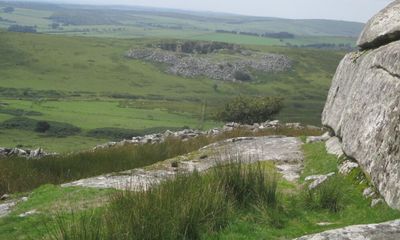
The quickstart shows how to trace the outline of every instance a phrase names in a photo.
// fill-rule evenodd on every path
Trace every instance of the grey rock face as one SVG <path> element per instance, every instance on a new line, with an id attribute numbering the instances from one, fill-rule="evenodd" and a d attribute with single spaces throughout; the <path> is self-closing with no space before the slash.
<path id="1" fill-rule="evenodd" d="M 396 40 L 400 40 L 400 0 L 396 0 L 372 18 L 366 25 L 357 43 L 360 48 L 363 49 L 375 48 Z"/>
<path id="2" fill-rule="evenodd" d="M 356 225 L 338 229 L 326 231 L 321 233 L 305 236 L 296 239 L 298 240 L 356 240 L 354 239 L 361 240 L 398 240 L 400 235 L 400 220 L 399 220 L 376 224 L 360 225 Z"/>
<path id="3" fill-rule="evenodd" d="M 322 117 L 323 124 L 331 128 L 342 141 L 342 149 L 347 156 L 356 159 L 365 172 L 370 175 L 373 183 L 390 206 L 394 208 L 400 208 L 400 89 L 400 40 L 373 50 L 349 54 L 342 60 L 334 77 Z"/>

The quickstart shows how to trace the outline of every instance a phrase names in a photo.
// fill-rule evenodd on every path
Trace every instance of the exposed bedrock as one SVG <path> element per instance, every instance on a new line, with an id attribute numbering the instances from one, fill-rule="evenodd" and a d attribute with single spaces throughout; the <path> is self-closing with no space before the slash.
<path id="1" fill-rule="evenodd" d="M 364 171 L 370 176 L 372 181 L 386 201 L 391 207 L 400 209 L 400 41 L 393 40 L 393 34 L 400 29 L 400 1 L 395 1 L 370 20 L 358 42 L 361 49 L 373 47 L 373 49 L 363 50 L 346 55 L 340 64 L 334 77 L 322 117 L 322 123 L 332 129 L 334 133 L 341 141 L 343 150 L 346 155 L 357 160 Z M 380 41 L 384 38 L 394 41 Z"/>

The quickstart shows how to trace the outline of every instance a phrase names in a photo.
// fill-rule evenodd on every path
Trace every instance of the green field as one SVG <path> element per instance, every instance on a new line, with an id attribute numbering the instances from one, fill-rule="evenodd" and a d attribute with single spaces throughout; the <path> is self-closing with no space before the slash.
<path id="1" fill-rule="evenodd" d="M 285 98 L 285 107 L 278 118 L 285 121 L 300 122 L 319 125 L 321 113 L 333 73 L 344 52 L 256 45 L 243 45 L 242 47 L 266 53 L 276 53 L 288 56 L 293 62 L 293 69 L 287 72 L 277 73 L 257 73 L 254 83 L 233 83 L 202 78 L 189 79 L 165 73 L 159 66 L 146 62 L 128 59 L 124 55 L 130 48 L 140 48 L 147 44 L 161 41 L 156 39 L 122 39 L 56 36 L 52 35 L 2 32 L 0 36 L 0 120 L 4 121 L 14 116 L 13 111 L 36 112 L 41 114 L 33 116 L 21 115 L 34 119 L 68 123 L 83 129 L 79 140 L 88 143 L 80 146 L 87 146 L 93 143 L 95 139 L 85 139 L 85 132 L 98 128 L 146 129 L 155 127 L 178 128 L 186 126 L 196 128 L 208 128 L 222 124 L 213 121 L 212 117 L 216 109 L 233 97 L 240 94 L 277 96 Z M 26 145 L 31 146 L 40 146 L 44 143 L 51 142 L 52 138 L 37 142 L 37 133 L 31 133 L 25 137 L 15 137 L 10 141 L 10 129 L 1 130 L 0 143 L 4 146 Z M 203 104 L 207 104 L 205 122 L 200 121 Z M 56 151 L 74 150 L 60 146 L 50 149 Z M 218 84 L 218 90 L 214 89 L 214 84 Z M 99 144 L 106 139 L 98 139 Z M 61 142 L 68 139 L 56 140 Z"/>
<path id="2" fill-rule="evenodd" d="M 173 38 L 202 40 L 223 41 L 244 44 L 277 45 L 283 46 L 289 43 L 295 45 L 302 45 L 327 43 L 332 44 L 342 43 L 354 46 L 356 36 L 358 36 L 363 27 L 363 23 L 323 20 L 296 20 L 262 17 L 255 17 L 218 13 L 196 12 L 147 8 L 124 7 L 124 11 L 117 7 L 98 7 L 79 5 L 64 5 L 29 3 L 22 3 L 0 2 L 0 7 L 13 6 L 15 11 L 7 13 L 0 11 L 0 27 L 7 28 L 12 25 L 35 26 L 38 32 L 44 33 L 82 36 L 124 38 Z M 295 39 L 285 39 L 281 41 L 275 38 L 267 38 L 251 36 L 215 33 L 218 30 L 248 32 L 260 34 L 267 32 L 288 32 L 295 35 Z M 56 27 L 52 27 L 53 22 L 60 25 Z"/>
<path id="3" fill-rule="evenodd" d="M 81 129 L 79 134 L 56 139 L 52 136 L 44 136 L 28 129 L 20 132 L 16 129 L 0 129 L 0 146 L 12 147 L 17 146 L 37 147 L 42 146 L 49 150 L 62 152 L 84 149 L 111 139 L 106 136 L 95 138 L 87 136 L 91 130 L 105 128 L 143 130 L 191 127 L 204 129 L 222 125 L 212 118 L 218 108 L 235 96 L 241 95 L 265 95 L 283 97 L 286 105 L 278 118 L 284 121 L 319 125 L 321 113 L 329 86 L 337 65 L 345 52 L 337 50 L 322 50 L 303 47 L 307 45 L 335 44 L 334 46 L 354 46 L 356 36 L 361 30 L 363 24 L 347 22 L 318 20 L 294 20 L 231 15 L 142 8 L 128 8 L 123 11 L 119 9 L 87 6 L 0 2 L 0 29 L 7 29 L 10 25 L 35 26 L 39 34 L 9 32 L 0 30 L 0 123 L 15 117 L 26 117 L 30 119 L 70 124 Z M 142 61 L 129 59 L 124 56 L 128 50 L 158 43 L 167 39 L 218 41 L 240 44 L 243 48 L 264 53 L 276 53 L 288 56 L 293 61 L 293 70 L 281 73 L 256 73 L 253 83 L 233 83 L 208 79 L 201 77 L 189 79 L 165 73 L 162 66 Z M 294 39 L 281 39 L 215 32 L 219 29 L 260 33 L 286 31 L 295 35 Z M 1 10 L 7 6 L 14 6 L 14 11 L 7 13 Z M 207 105 L 204 117 L 201 109 Z M 39 113 L 30 117 L 30 111 Z M 59 24 L 53 29 L 53 23 Z"/>

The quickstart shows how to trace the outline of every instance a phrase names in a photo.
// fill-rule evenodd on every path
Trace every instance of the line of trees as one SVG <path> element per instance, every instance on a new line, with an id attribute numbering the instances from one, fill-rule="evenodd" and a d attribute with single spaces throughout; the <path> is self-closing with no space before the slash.
<path id="1" fill-rule="evenodd" d="M 37 32 L 36 27 L 37 26 L 30 26 L 16 25 L 12 25 L 8 27 L 8 31 L 11 32 L 22 32 L 31 33 L 35 33 Z"/>

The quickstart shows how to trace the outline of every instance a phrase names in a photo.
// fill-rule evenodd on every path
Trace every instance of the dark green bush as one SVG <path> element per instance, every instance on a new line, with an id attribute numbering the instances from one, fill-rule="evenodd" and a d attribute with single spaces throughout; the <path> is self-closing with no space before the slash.
<path id="1" fill-rule="evenodd" d="M 229 102 L 225 106 L 217 115 L 218 120 L 227 122 L 231 121 L 246 124 L 250 124 L 262 122 L 269 120 L 275 115 L 279 113 L 283 106 L 283 99 L 274 97 L 251 97 L 239 96 Z"/>
<path id="2" fill-rule="evenodd" d="M 0 126 L 4 128 L 11 129 L 17 129 L 30 131 L 34 131 L 44 133 L 49 136 L 62 137 L 71 136 L 80 133 L 81 129 L 77 127 L 67 123 L 58 122 L 52 121 L 41 121 L 24 117 L 17 117 L 6 120 Z M 45 126 L 44 122 L 45 122 L 50 126 Z M 45 127 L 48 129 L 43 128 Z"/>
<path id="3" fill-rule="evenodd" d="M 240 70 L 234 72 L 234 77 L 236 80 L 243 81 L 248 81 L 252 80 L 251 75 L 243 71 L 238 71 Z"/>
<path id="4" fill-rule="evenodd" d="M 49 130 L 50 128 L 50 124 L 48 122 L 44 121 L 38 121 L 36 125 L 35 131 L 38 132 L 43 133 Z"/>

